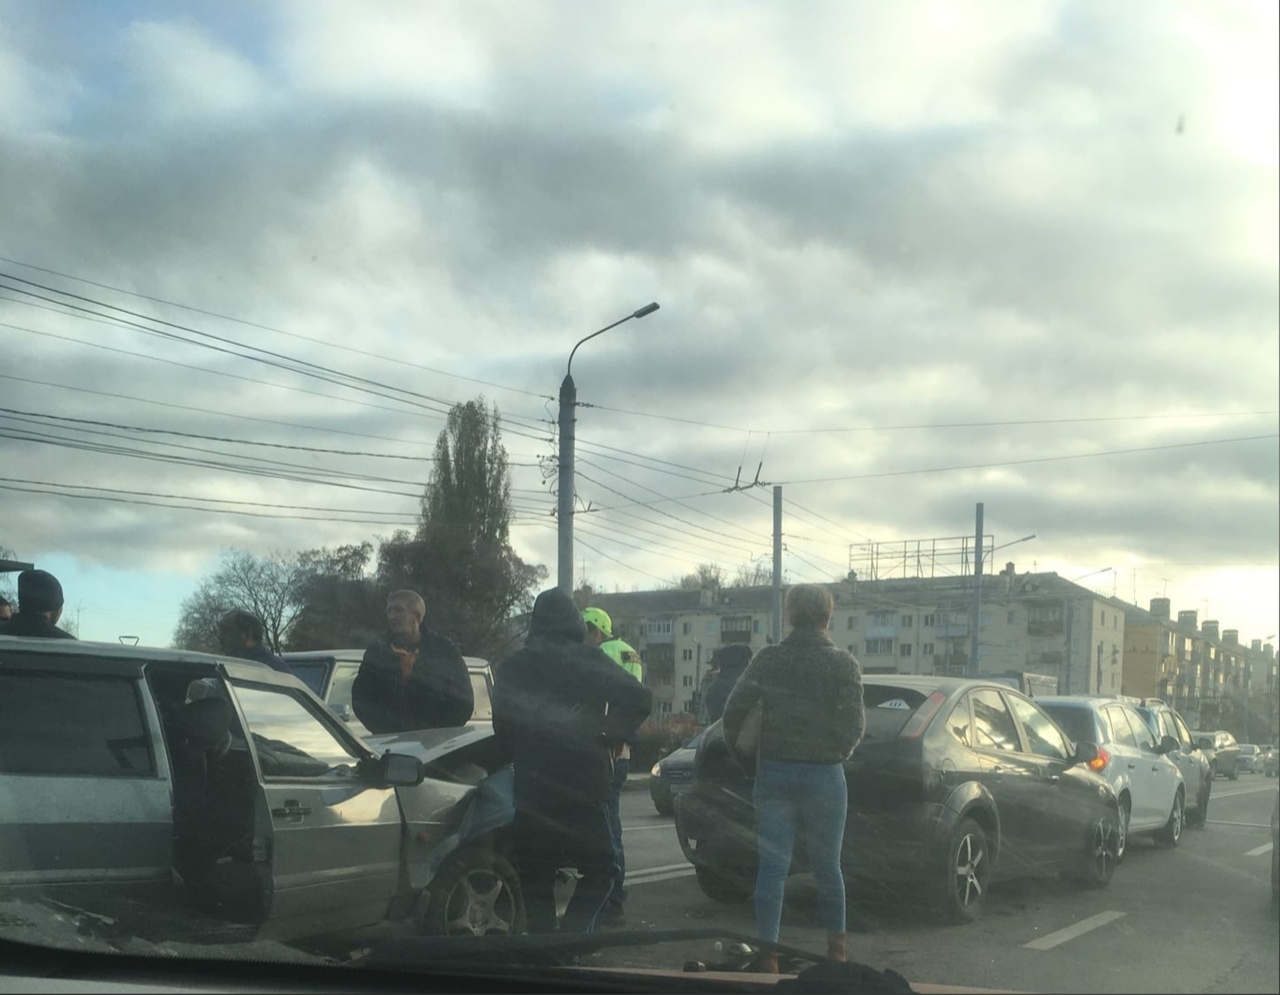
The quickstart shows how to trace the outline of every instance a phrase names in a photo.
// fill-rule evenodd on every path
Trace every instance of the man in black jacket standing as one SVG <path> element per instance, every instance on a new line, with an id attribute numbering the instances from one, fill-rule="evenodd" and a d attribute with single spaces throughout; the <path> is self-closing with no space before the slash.
<path id="1" fill-rule="evenodd" d="M 366 650 L 352 689 L 352 707 L 357 718 L 375 735 L 464 725 L 470 720 L 474 707 L 474 696 L 465 661 L 455 643 L 422 625 L 426 605 L 416 591 L 400 590 L 390 593 L 387 604 L 388 631 Z"/>
<path id="2" fill-rule="evenodd" d="M 580 612 L 567 593 L 553 588 L 537 596 L 525 646 L 502 662 L 497 671 L 494 692 L 494 729 L 503 748 L 514 759 L 516 813 L 513 832 L 530 933 L 552 932 L 556 929 L 555 880 L 559 867 L 574 866 L 581 875 L 560 927 L 565 932 L 591 932 L 613 888 L 617 874 L 617 858 L 608 813 L 614 758 L 627 740 L 632 739 L 651 709 L 651 693 L 600 650 L 584 643 L 586 629 Z"/>
<path id="3" fill-rule="evenodd" d="M 44 570 L 30 569 L 20 573 L 18 579 L 18 612 L 6 622 L 0 624 L 0 634 L 19 637 L 74 639 L 72 635 L 57 626 L 64 604 L 63 592 L 60 583 L 53 575 Z"/>

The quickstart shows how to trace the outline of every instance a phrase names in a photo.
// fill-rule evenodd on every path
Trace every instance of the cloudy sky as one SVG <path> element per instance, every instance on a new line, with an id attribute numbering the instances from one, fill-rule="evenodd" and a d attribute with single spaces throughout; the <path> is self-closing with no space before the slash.
<path id="1" fill-rule="evenodd" d="M 732 571 L 770 554 L 771 489 L 728 490 L 737 478 L 784 485 L 787 577 L 824 580 L 846 573 L 859 543 L 971 534 L 978 500 L 996 544 L 1037 537 L 996 555 L 1141 602 L 1162 594 L 1254 639 L 1278 632 L 1277 4 L 1270 2 L 658 2 L 645 4 L 437 2 L 0 3 L 0 544 L 60 574 L 84 638 L 167 643 L 182 600 L 230 547 L 264 553 L 373 539 L 411 522 L 445 409 L 482 393 L 501 409 L 512 464 L 518 551 L 555 572 L 553 399 L 575 341 L 653 300 L 662 310 L 587 343 L 574 361 L 580 408 L 577 573 L 611 589 L 649 588 L 711 560 Z"/>

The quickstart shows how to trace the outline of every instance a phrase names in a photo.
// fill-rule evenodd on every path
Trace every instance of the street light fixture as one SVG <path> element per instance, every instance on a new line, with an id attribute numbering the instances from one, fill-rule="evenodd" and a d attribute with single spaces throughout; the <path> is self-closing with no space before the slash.
<path id="1" fill-rule="evenodd" d="M 571 375 L 572 362 L 578 348 L 587 341 L 627 321 L 646 317 L 659 309 L 658 303 L 653 302 L 585 337 L 575 344 L 568 360 L 565 377 L 561 384 L 559 396 L 559 450 L 557 519 L 558 535 L 558 586 L 568 594 L 573 594 L 573 547 L 574 475 L 576 386 Z"/>

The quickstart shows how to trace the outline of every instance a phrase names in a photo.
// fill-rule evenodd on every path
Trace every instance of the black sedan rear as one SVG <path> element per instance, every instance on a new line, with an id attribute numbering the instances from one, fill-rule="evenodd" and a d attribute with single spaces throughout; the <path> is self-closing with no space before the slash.
<path id="1" fill-rule="evenodd" d="M 1099 758 L 1095 744 L 1071 744 L 1055 723 L 1028 698 L 1006 686 L 978 680 L 898 675 L 865 677 L 866 737 L 845 766 L 849 789 L 849 809 L 842 859 L 844 872 L 854 889 L 866 883 L 898 896 L 913 893 L 957 923 L 975 918 L 991 882 L 997 878 L 1067 872 L 1098 888 L 1110 883 L 1118 850 L 1118 801 L 1108 782 L 1089 767 Z M 676 799 L 676 832 L 705 894 L 716 900 L 744 900 L 752 894 L 756 864 L 752 780 L 732 756 L 718 723 L 707 729 L 696 755 L 694 788 Z M 803 846 L 798 843 L 792 873 L 807 869 Z"/>

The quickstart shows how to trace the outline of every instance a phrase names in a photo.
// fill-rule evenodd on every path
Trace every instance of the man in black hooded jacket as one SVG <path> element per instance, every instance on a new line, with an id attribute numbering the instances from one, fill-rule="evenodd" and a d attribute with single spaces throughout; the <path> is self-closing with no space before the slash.
<path id="1" fill-rule="evenodd" d="M 585 626 L 578 608 L 564 591 L 553 588 L 537 596 L 525 647 L 504 660 L 496 670 L 492 721 L 500 743 L 514 762 L 516 812 L 513 833 L 530 932 L 551 932 L 556 929 L 555 880 L 559 867 L 575 867 L 581 876 L 560 926 L 566 932 L 590 932 L 612 889 L 617 870 L 617 859 L 608 814 L 613 759 L 624 742 L 634 737 L 651 708 L 651 693 L 600 650 L 584 643 Z"/>
<path id="2" fill-rule="evenodd" d="M 720 719 L 731 691 L 750 663 L 753 655 L 750 647 L 744 644 L 730 644 L 719 651 L 713 663 L 718 666 L 718 675 L 708 683 L 705 693 L 706 721 L 710 724 Z"/>

